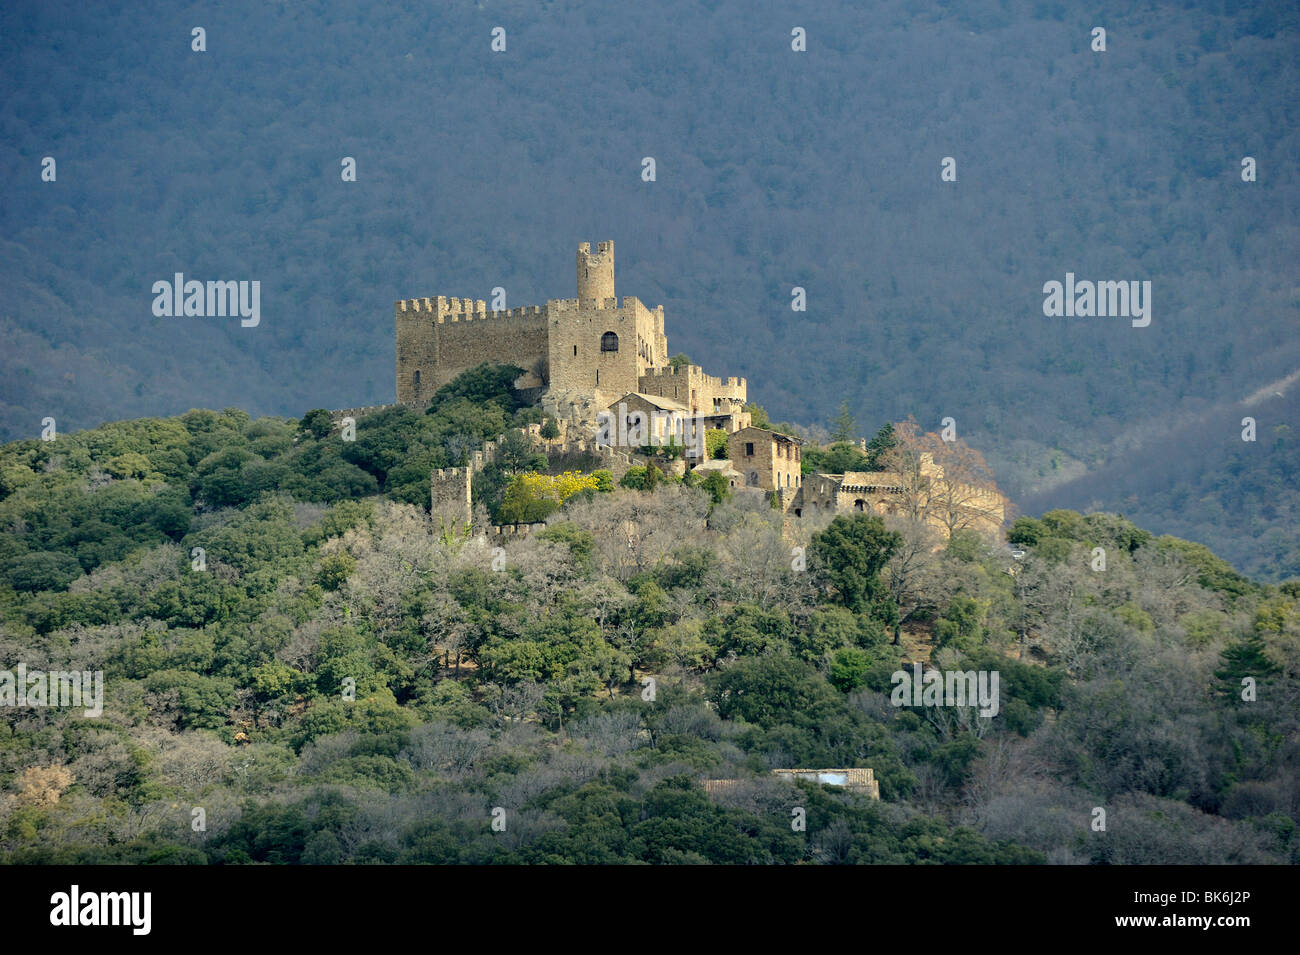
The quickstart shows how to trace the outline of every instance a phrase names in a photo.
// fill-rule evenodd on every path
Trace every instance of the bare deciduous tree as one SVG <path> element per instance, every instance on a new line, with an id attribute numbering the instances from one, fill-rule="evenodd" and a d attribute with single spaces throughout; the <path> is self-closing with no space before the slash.
<path id="1" fill-rule="evenodd" d="M 907 421 L 894 425 L 896 445 L 881 456 L 881 465 L 896 480 L 901 513 L 917 521 L 926 517 L 945 529 L 949 537 L 958 530 L 975 529 L 988 531 L 990 518 L 1005 505 L 1006 499 L 998 490 L 991 470 L 980 452 L 959 441 L 945 441 L 936 433 L 924 432 L 910 416 Z"/>

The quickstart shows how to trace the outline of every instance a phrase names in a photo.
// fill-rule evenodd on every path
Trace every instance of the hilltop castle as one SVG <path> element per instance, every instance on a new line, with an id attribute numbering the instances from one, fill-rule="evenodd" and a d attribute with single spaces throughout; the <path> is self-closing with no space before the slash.
<path id="1" fill-rule="evenodd" d="M 710 376 L 699 365 L 670 364 L 662 305 L 649 310 L 636 296 L 615 296 L 614 243 L 606 240 L 592 253 L 587 242 L 577 246 L 577 297 L 500 311 L 487 311 L 483 299 L 436 297 L 401 300 L 395 304 L 397 401 L 416 408 L 428 404 L 439 387 L 485 362 L 524 368 L 514 387 L 529 393 L 571 433 L 594 432 L 601 412 L 652 420 L 659 416 L 689 417 L 727 433 L 727 457 L 720 459 L 685 458 L 676 467 L 719 472 L 732 488 L 769 492 L 790 516 L 842 510 L 887 514 L 906 511 L 946 533 L 965 525 L 996 533 L 1004 520 L 1006 499 L 995 490 L 947 483 L 942 468 L 927 454 L 917 475 L 887 472 L 813 473 L 803 482 L 801 438 L 752 425 L 745 378 Z M 433 472 L 432 495 L 435 512 L 445 507 L 468 520 L 473 472 L 486 458 L 477 453 L 478 465 Z M 579 439 L 582 446 L 610 454 L 609 447 Z M 624 471 L 632 456 L 624 453 Z"/>
<path id="2" fill-rule="evenodd" d="M 697 366 L 670 367 L 662 305 L 650 310 L 635 296 L 615 297 L 614 242 L 605 241 L 592 253 L 587 242 L 577 246 L 577 297 L 499 311 L 487 311 L 484 299 L 436 297 L 401 300 L 395 304 L 397 402 L 416 407 L 427 404 L 437 389 L 465 371 L 485 362 L 515 365 L 525 370 L 514 386 L 539 392 L 544 409 L 576 424 L 594 423 L 596 414 L 624 395 L 639 394 L 674 400 L 693 414 L 728 417 L 741 414 L 748 393 L 745 378 L 713 378 Z"/>

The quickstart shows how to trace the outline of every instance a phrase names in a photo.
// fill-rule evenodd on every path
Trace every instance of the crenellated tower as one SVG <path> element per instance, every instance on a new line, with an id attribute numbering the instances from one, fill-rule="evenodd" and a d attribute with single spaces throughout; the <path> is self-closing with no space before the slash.
<path id="1" fill-rule="evenodd" d="M 397 402 L 414 407 L 426 405 L 438 389 L 461 373 L 485 362 L 514 365 L 524 370 L 514 386 L 541 393 L 549 413 L 573 422 L 593 420 L 601 401 L 637 391 L 640 377 L 665 369 L 669 358 L 662 305 L 650 310 L 635 296 L 616 297 L 613 241 L 577 244 L 576 265 L 577 298 L 551 299 L 543 305 L 490 310 L 482 298 L 437 296 L 399 300 L 395 305 Z M 697 388 L 697 396 L 710 411 L 714 401 Z"/>
<path id="2" fill-rule="evenodd" d="M 596 254 L 591 253 L 589 243 L 580 243 L 577 252 L 577 299 L 583 303 L 594 300 L 599 308 L 609 299 L 615 299 L 614 264 L 614 241 L 598 242 Z"/>

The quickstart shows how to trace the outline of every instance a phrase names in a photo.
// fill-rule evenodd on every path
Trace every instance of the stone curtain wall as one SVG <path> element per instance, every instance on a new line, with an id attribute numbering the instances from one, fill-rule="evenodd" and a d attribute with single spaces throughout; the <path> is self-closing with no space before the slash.
<path id="1" fill-rule="evenodd" d="M 398 403 L 416 406 L 426 404 L 438 388 L 460 374 L 485 362 L 516 365 L 546 381 L 547 373 L 548 318 L 546 306 L 530 306 L 489 312 L 483 300 L 438 297 L 402 300 L 395 303 L 396 349 L 396 387 Z"/>

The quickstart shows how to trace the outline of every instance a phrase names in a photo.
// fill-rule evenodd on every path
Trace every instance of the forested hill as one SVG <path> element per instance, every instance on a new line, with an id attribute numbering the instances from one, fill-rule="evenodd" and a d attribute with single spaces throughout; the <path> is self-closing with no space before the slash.
<path id="1" fill-rule="evenodd" d="M 1203 414 L 1168 422 L 1166 428 L 1153 428 L 1113 455 L 1103 473 L 1083 475 L 1054 489 L 1026 496 L 1019 501 L 1026 513 L 1038 513 L 1054 505 L 1083 510 L 1112 506 L 1137 523 L 1196 541 L 1222 541 L 1215 550 L 1244 572 L 1262 579 L 1278 581 L 1300 576 L 1300 498 L 1295 494 L 1300 467 L 1300 391 L 1287 381 L 1258 395 L 1253 400 L 1217 407 Z"/>
<path id="2" fill-rule="evenodd" d="M 500 285 L 512 306 L 572 295 L 575 242 L 616 239 L 619 291 L 665 307 L 671 344 L 718 372 L 748 376 L 753 396 L 779 419 L 821 424 L 844 397 L 861 421 L 954 419 L 1015 497 L 1092 470 L 1102 505 L 1122 509 L 1107 461 L 1152 429 L 1233 401 L 1300 368 L 1296 321 L 1296 8 L 1283 4 L 1118 4 L 1089 15 L 1062 0 L 940 4 L 920 14 L 912 3 L 785 5 L 732 0 L 670 4 L 504 2 L 380 8 L 235 0 L 199 12 L 151 2 L 92 9 L 78 2 L 11 3 L 0 10 L 1 170 L 0 430 L 8 439 L 34 435 L 48 415 L 65 431 L 123 418 L 237 404 L 259 414 L 380 403 L 393 399 L 393 300 L 417 294 L 488 295 Z M 1089 279 L 1152 281 L 1152 325 L 1138 330 L 1124 320 L 1044 318 L 1042 286 L 1070 272 Z M 153 317 L 151 284 L 180 272 L 189 279 L 261 281 L 261 322 Z M 1238 558 L 1246 552 L 1242 514 L 1213 493 L 1200 539 Z M 1173 501 L 1148 512 L 1156 530 L 1176 517 Z M 792 287 L 806 288 L 808 312 L 790 311 Z M 957 182 L 941 182 L 941 159 L 957 160 Z M 1089 48 L 1095 25 L 1108 30 L 1104 54 Z M 1258 181 L 1242 182 L 1242 157 L 1257 160 Z M 807 52 L 790 49 L 795 25 L 807 30 Z M 342 158 L 356 159 L 357 181 L 341 181 Z M 57 181 L 41 181 L 41 160 L 57 160 Z M 506 29 L 506 51 L 491 51 L 493 27 Z M 206 30 L 206 52 L 190 50 L 195 26 Z M 641 180 L 644 157 L 656 159 L 656 181 Z"/>
<path id="3" fill-rule="evenodd" d="M 961 531 L 941 547 L 924 525 L 860 514 L 792 521 L 758 497 L 671 480 L 618 487 L 597 472 L 547 476 L 536 454 L 504 454 L 479 504 L 538 503 L 529 489 L 556 489 L 545 528 L 494 546 L 427 511 L 429 472 L 536 414 L 507 387 L 514 374 L 472 374 L 441 391 L 426 415 L 400 408 L 363 418 L 347 443 L 319 410 L 296 420 L 199 410 L 0 446 L 0 862 L 276 863 L 1299 863 L 1300 586 L 1256 584 L 1195 543 L 1152 535 L 1116 516 L 1058 511 L 1016 521 L 1010 535 L 1023 554 Z M 935 668 L 999 674 L 998 712 L 897 702 L 894 673 L 923 659 Z M 13 703 L 17 670 L 102 672 L 102 709 Z M 772 768 L 872 768 L 881 799 L 773 778 Z M 792 804 L 806 811 L 806 829 L 791 827 Z"/>

